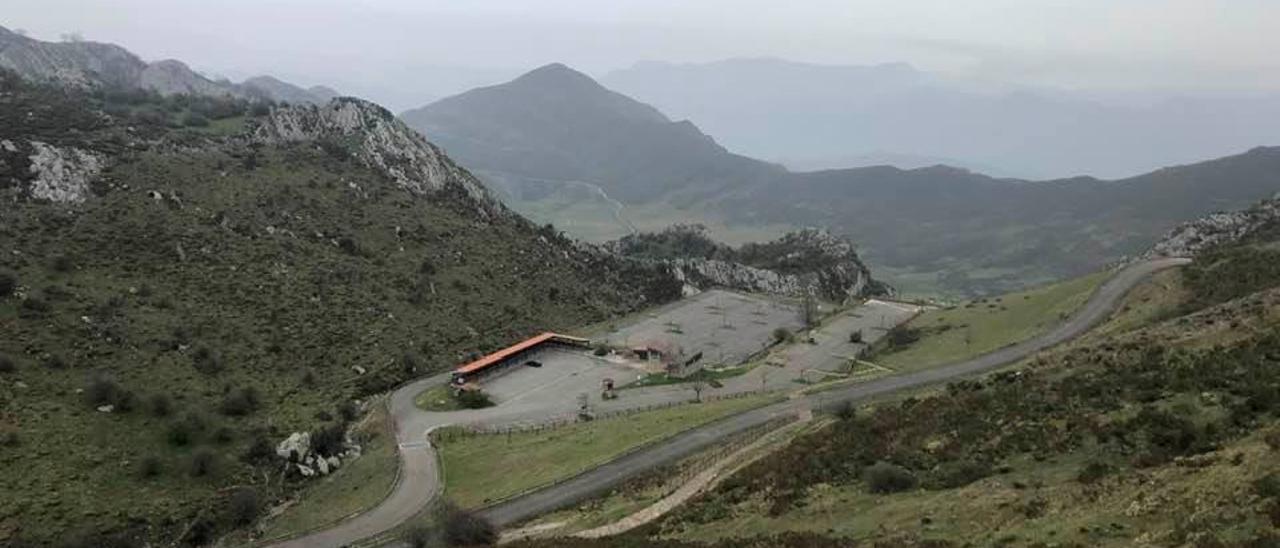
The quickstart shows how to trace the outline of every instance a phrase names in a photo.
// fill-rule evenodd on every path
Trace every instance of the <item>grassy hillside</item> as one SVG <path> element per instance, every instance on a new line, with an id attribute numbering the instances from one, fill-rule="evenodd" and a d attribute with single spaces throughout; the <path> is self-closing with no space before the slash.
<path id="1" fill-rule="evenodd" d="M 977 299 L 941 309 L 927 310 L 911 321 L 893 330 L 880 349 L 870 360 L 899 371 L 918 370 L 987 353 L 1008 345 L 1023 341 L 1045 332 L 1060 323 L 1086 302 L 1096 288 L 1110 276 L 1111 272 L 1100 272 L 1094 274 L 1034 289 L 987 298 Z"/>
<path id="2" fill-rule="evenodd" d="M 409 191 L 352 155 L 352 136 L 274 145 L 249 138 L 251 129 L 277 114 L 265 105 L 136 94 L 86 94 L 27 84 L 6 73 L 0 80 L 0 140 L 13 145 L 0 154 L 0 359 L 0 461 L 13 473 L 0 475 L 0 544 L 48 543 L 61 539 L 99 546 L 108 540 L 207 542 L 226 529 L 248 523 L 269 503 L 302 481 L 283 471 L 274 445 L 293 431 L 312 431 L 328 446 L 340 444 L 344 425 L 360 414 L 367 396 L 537 330 L 564 328 L 606 318 L 679 294 L 663 276 L 585 248 L 500 209 L 492 214 L 454 185 L 426 195 Z M 105 166 L 82 203 L 54 203 L 34 198 L 28 160 L 35 140 L 100 155 Z"/>

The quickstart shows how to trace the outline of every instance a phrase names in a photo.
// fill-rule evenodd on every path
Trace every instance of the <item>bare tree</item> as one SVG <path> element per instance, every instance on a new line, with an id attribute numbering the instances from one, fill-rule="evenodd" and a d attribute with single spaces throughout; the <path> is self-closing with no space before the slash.
<path id="1" fill-rule="evenodd" d="M 690 388 L 695 394 L 695 398 L 698 403 L 702 402 L 702 393 L 707 390 L 710 386 L 708 382 L 700 378 L 689 383 Z"/>
<path id="2" fill-rule="evenodd" d="M 801 303 L 800 314 L 800 319 L 803 325 L 807 328 L 811 328 L 815 326 L 819 317 L 818 303 L 812 292 L 806 292 Z"/>

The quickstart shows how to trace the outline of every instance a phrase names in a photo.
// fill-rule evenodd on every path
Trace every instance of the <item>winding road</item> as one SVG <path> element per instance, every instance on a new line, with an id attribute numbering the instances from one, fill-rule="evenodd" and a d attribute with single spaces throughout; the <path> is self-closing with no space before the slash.
<path id="1" fill-rule="evenodd" d="M 416 408 L 412 400 L 418 393 L 447 379 L 447 373 L 415 381 L 393 392 L 387 405 L 395 420 L 401 458 L 401 470 L 392 492 L 378 507 L 324 530 L 273 545 L 288 548 L 342 546 L 396 528 L 428 505 L 441 491 L 436 457 L 425 435 L 434 424 L 429 415 Z M 783 402 L 747 411 L 682 433 L 662 442 L 629 454 L 560 483 L 525 494 L 482 510 L 481 514 L 499 526 L 507 526 L 587 499 L 603 492 L 644 471 L 695 454 L 725 438 L 795 412 L 795 402 Z M 1071 318 L 1044 334 L 978 357 L 914 373 L 889 377 L 807 396 L 810 407 L 828 409 L 897 391 L 936 384 L 1010 364 L 1045 349 L 1076 338 L 1108 317 L 1128 291 L 1159 270 L 1189 264 L 1189 259 L 1173 258 L 1140 262 L 1124 268 L 1103 284 Z"/>

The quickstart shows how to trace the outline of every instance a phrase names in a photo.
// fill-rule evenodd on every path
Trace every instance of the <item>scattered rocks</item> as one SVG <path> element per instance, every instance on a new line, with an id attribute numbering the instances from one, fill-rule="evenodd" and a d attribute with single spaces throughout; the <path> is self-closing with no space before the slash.
<path id="1" fill-rule="evenodd" d="M 81 203 L 89 196 L 89 184 L 99 175 L 105 165 L 104 160 L 97 154 L 74 148 L 61 148 L 36 141 L 30 141 L 35 153 L 29 157 L 30 165 L 29 169 L 34 178 L 30 185 L 30 193 L 34 198 L 63 203 Z"/>
<path id="2" fill-rule="evenodd" d="M 309 455 L 311 447 L 310 434 L 305 432 L 301 433 L 295 432 L 277 446 L 276 452 L 279 457 L 296 461 L 302 461 Z"/>
<path id="3" fill-rule="evenodd" d="M 1277 196 L 1261 202 L 1248 210 L 1215 213 L 1177 226 L 1143 256 L 1144 258 L 1165 257 L 1190 257 L 1205 249 L 1219 244 L 1233 242 L 1245 237 L 1269 222 L 1280 220 L 1280 193 Z"/>

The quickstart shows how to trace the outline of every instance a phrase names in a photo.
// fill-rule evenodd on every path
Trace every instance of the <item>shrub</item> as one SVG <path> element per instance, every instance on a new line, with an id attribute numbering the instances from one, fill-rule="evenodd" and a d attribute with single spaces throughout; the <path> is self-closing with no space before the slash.
<path id="1" fill-rule="evenodd" d="M 9 447 L 17 447 L 21 445 L 21 440 L 17 431 L 6 431 L 0 434 L 0 446 Z"/>
<path id="2" fill-rule="evenodd" d="M 863 342 L 863 335 L 861 330 L 857 330 L 859 331 L 854 331 L 850 333 L 849 338 L 850 343 L 858 344 Z"/>
<path id="3" fill-rule="evenodd" d="M 444 511 L 443 534 L 446 544 L 453 546 L 491 546 L 497 541 L 497 532 L 492 524 L 478 515 L 449 504 Z"/>
<path id="4" fill-rule="evenodd" d="M 75 262 L 73 258 L 68 255 L 63 254 L 54 257 L 50 264 L 50 268 L 56 272 L 61 273 L 65 273 L 69 272 L 75 268 Z"/>
<path id="5" fill-rule="evenodd" d="M 19 317 L 26 319 L 37 318 L 42 317 L 50 312 L 51 306 L 45 301 L 33 296 L 22 300 L 19 306 Z"/>
<path id="6" fill-rule="evenodd" d="M 840 404 L 836 411 L 836 416 L 842 420 L 849 421 L 857 417 L 857 406 L 851 401 L 845 401 Z"/>
<path id="7" fill-rule="evenodd" d="M 223 368 L 223 364 L 221 356 L 209 348 L 202 346 L 195 351 L 193 355 L 193 364 L 197 370 L 203 373 L 211 375 L 221 372 Z"/>
<path id="8" fill-rule="evenodd" d="M 162 470 L 162 464 L 160 459 L 154 456 L 146 456 L 139 463 L 139 475 L 143 478 L 150 478 L 158 476 Z"/>
<path id="9" fill-rule="evenodd" d="M 405 531 L 403 538 L 404 542 L 411 548 L 426 548 L 431 545 L 433 538 L 432 531 L 427 527 L 423 525 L 414 525 Z"/>
<path id="10" fill-rule="evenodd" d="M 152 414 L 157 417 L 168 417 L 172 412 L 172 401 L 167 394 L 158 393 L 152 395 L 149 399 L 149 407 Z"/>
<path id="11" fill-rule="evenodd" d="M 1271 429 L 1264 434 L 1264 442 L 1273 450 L 1280 450 L 1280 427 L 1276 427 Z"/>
<path id="12" fill-rule="evenodd" d="M 205 449 L 196 450 L 192 455 L 190 469 L 190 474 L 194 477 L 202 477 L 210 475 L 215 471 L 217 458 L 212 451 Z"/>
<path id="13" fill-rule="evenodd" d="M 47 368 L 58 370 L 65 369 L 68 365 L 67 361 L 60 355 L 56 354 L 52 354 L 45 359 L 44 363 Z"/>
<path id="14" fill-rule="evenodd" d="M 222 426 L 215 429 L 212 438 L 215 443 L 224 444 L 231 442 L 235 437 L 234 432 L 230 427 Z"/>
<path id="15" fill-rule="evenodd" d="M 458 393 L 457 400 L 461 406 L 467 409 L 477 409 L 489 407 L 495 405 L 489 395 L 480 390 L 468 390 Z"/>
<path id="16" fill-rule="evenodd" d="M 1098 481 L 1109 474 L 1113 471 L 1112 467 L 1104 463 L 1097 461 L 1090 461 L 1081 468 L 1077 475 L 1077 481 L 1084 484 L 1090 484 Z"/>
<path id="17" fill-rule="evenodd" d="M 607 344 L 600 343 L 594 346 L 593 353 L 596 356 L 604 356 L 608 354 L 610 350 Z"/>
<path id="18" fill-rule="evenodd" d="M 261 497 L 256 489 L 247 487 L 238 489 L 231 495 L 229 503 L 230 516 L 233 522 L 239 525 L 247 525 L 256 520 L 261 511 L 262 506 Z"/>
<path id="19" fill-rule="evenodd" d="M 109 377 L 104 375 L 94 375 L 85 387 L 85 396 L 90 404 L 94 406 L 101 406 L 110 404 L 114 404 L 121 389 L 115 381 Z"/>
<path id="20" fill-rule="evenodd" d="M 171 423 L 167 431 L 167 438 L 170 444 L 181 447 L 189 445 L 193 441 L 195 434 L 189 425 L 184 421 L 177 421 Z"/>
<path id="21" fill-rule="evenodd" d="M 341 452 L 343 443 L 345 438 L 345 428 L 340 424 L 332 424 L 312 433 L 311 437 L 312 447 L 316 453 L 327 456 L 332 456 Z"/>
<path id="22" fill-rule="evenodd" d="M 353 402 L 349 401 L 344 401 L 337 406 L 337 411 L 338 415 L 342 420 L 344 422 L 350 422 L 355 420 L 359 415 L 359 410 Z"/>
<path id="23" fill-rule="evenodd" d="M 990 475 L 992 470 L 990 465 L 986 462 L 974 460 L 964 460 L 953 462 L 948 462 L 941 465 L 935 475 L 935 480 L 938 487 L 946 489 L 958 488 L 967 485 Z"/>
<path id="24" fill-rule="evenodd" d="M 15 274 L 7 271 L 0 271 L 0 298 L 11 296 L 16 290 L 18 286 L 18 280 Z"/>
<path id="25" fill-rule="evenodd" d="M 780 343 L 788 342 L 792 340 L 794 335 L 791 331 L 783 327 L 777 327 L 772 334 L 775 342 Z"/>
<path id="26" fill-rule="evenodd" d="M 905 347 L 918 341 L 921 335 L 919 330 L 914 328 L 909 328 L 904 324 L 895 327 L 889 331 L 889 342 L 892 347 Z"/>
<path id="27" fill-rule="evenodd" d="M 863 471 L 863 477 L 867 484 L 870 491 L 874 493 L 891 493 L 904 491 L 915 488 L 917 481 L 916 477 L 907 469 L 893 464 L 881 461 L 874 464 Z"/>
<path id="28" fill-rule="evenodd" d="M 251 463 L 262 463 L 267 462 L 276 456 L 274 447 L 263 435 L 257 434 L 246 450 L 242 458 L 245 462 Z"/>
<path id="29" fill-rule="evenodd" d="M 220 407 L 222 413 L 229 416 L 242 416 L 247 415 L 255 411 L 259 405 L 259 398 L 256 390 L 252 387 L 234 389 L 225 396 Z"/>
<path id="30" fill-rule="evenodd" d="M 16 365 L 14 361 L 7 356 L 3 355 L 0 355 L 0 373 L 8 373 L 12 372 L 16 370 Z"/>
<path id="31" fill-rule="evenodd" d="M 1280 498 L 1280 474 L 1275 473 L 1271 473 L 1254 481 L 1253 486 L 1255 492 L 1260 496 L 1266 498 L 1275 499 Z"/>

